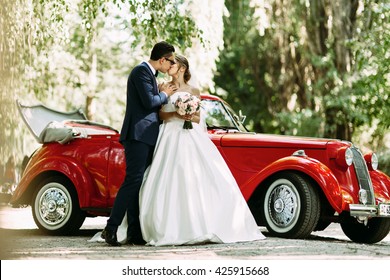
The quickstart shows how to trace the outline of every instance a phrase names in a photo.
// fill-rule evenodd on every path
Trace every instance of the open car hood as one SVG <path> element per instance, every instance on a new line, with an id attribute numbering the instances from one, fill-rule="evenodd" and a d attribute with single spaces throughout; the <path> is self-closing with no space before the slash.
<path id="1" fill-rule="evenodd" d="M 27 106 L 22 104 L 17 100 L 17 106 L 22 118 L 35 138 L 39 143 L 58 142 L 62 144 L 66 143 L 75 138 L 84 137 L 93 134 L 117 134 L 116 130 L 108 126 L 89 121 L 81 109 L 70 112 L 63 112 L 52 109 L 42 104 Z"/>

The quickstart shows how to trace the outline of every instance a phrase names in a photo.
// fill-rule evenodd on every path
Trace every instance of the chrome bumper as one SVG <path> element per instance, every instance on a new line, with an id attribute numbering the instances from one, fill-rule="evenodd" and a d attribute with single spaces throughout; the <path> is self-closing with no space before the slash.
<path id="1" fill-rule="evenodd" d="M 350 211 L 350 215 L 356 217 L 383 217 L 390 218 L 390 215 L 385 214 L 381 214 L 378 208 L 378 205 L 371 205 L 355 204 L 351 204 L 349 205 Z"/>

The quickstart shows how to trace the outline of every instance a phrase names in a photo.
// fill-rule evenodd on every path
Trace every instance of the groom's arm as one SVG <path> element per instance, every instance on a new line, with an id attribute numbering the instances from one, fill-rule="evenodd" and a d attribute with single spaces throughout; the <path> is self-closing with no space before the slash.
<path id="1" fill-rule="evenodd" d="M 157 84 L 155 80 L 152 80 L 156 77 L 151 76 L 147 69 L 141 66 L 137 66 L 132 72 L 130 77 L 131 81 L 137 90 L 137 93 L 140 99 L 142 104 L 145 108 L 150 109 L 158 108 L 162 105 L 167 103 L 167 95 L 163 92 L 158 92 Z"/>

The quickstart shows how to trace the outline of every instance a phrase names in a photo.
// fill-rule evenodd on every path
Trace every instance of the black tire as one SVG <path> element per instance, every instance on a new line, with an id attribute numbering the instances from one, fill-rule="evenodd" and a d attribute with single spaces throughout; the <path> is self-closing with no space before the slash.
<path id="1" fill-rule="evenodd" d="M 357 243 L 362 243 L 373 244 L 379 242 L 385 238 L 389 234 L 390 230 L 390 218 L 372 218 L 368 220 L 367 225 L 357 222 L 355 218 L 350 217 L 347 222 L 344 222 L 340 224 L 343 232 L 348 238 Z"/>
<path id="2" fill-rule="evenodd" d="M 292 172 L 282 172 L 270 180 L 263 195 L 262 202 L 263 206 L 262 219 L 271 235 L 284 238 L 304 239 L 310 235 L 317 225 L 320 215 L 320 201 L 318 191 L 311 181 L 303 176 Z"/>
<path id="3" fill-rule="evenodd" d="M 86 217 L 85 213 L 80 210 L 77 194 L 71 182 L 65 178 L 60 176 L 54 176 L 43 181 L 36 190 L 33 196 L 32 204 L 32 212 L 35 223 L 44 232 L 51 235 L 70 235 L 78 231 L 83 223 Z"/>

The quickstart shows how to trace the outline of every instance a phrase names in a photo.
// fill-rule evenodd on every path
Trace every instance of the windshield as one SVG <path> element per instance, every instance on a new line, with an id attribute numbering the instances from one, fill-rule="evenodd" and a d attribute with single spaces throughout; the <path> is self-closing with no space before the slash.
<path id="1" fill-rule="evenodd" d="M 219 101 L 215 100 L 203 99 L 202 102 L 202 109 L 204 110 L 206 117 L 206 123 L 208 128 L 213 129 L 232 129 L 242 131 L 247 131 L 247 130 L 242 123 L 238 121 L 238 118 L 236 114 L 233 110 L 227 103 L 223 103 Z M 236 121 L 234 118 L 236 115 Z"/>

